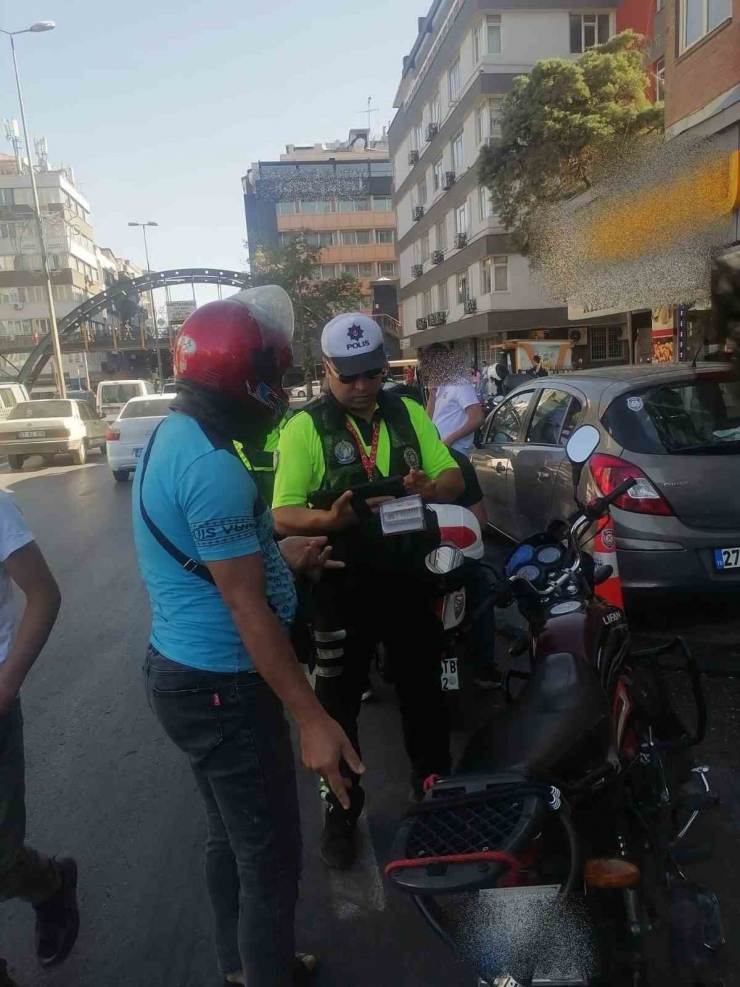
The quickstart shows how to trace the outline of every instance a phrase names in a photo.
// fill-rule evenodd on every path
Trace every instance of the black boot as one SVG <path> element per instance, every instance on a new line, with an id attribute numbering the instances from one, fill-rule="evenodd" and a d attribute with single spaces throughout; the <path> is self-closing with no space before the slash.
<path id="1" fill-rule="evenodd" d="M 36 913 L 36 951 L 39 962 L 46 967 L 61 963 L 69 954 L 75 943 L 79 930 L 79 912 L 76 892 L 77 884 L 77 864 L 73 858 L 58 858 L 57 863 L 61 870 L 62 882 L 60 887 L 51 898 L 40 904 L 34 906 Z"/>
<path id="2" fill-rule="evenodd" d="M 357 854 L 356 835 L 356 818 L 336 804 L 330 802 L 327 806 L 325 817 L 325 823 L 320 845 L 320 855 L 325 864 L 332 869 L 343 870 L 348 869 L 354 863 Z"/>

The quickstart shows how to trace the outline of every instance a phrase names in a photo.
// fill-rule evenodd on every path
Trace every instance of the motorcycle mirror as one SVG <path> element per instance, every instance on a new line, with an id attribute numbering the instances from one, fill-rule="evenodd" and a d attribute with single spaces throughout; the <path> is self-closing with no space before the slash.
<path id="1" fill-rule="evenodd" d="M 452 546 L 444 545 L 426 556 L 425 563 L 428 570 L 437 575 L 446 575 L 463 566 L 465 561 L 465 556 L 459 549 Z"/>
<path id="2" fill-rule="evenodd" d="M 566 447 L 566 455 L 573 466 L 583 466 L 597 449 L 600 441 L 600 432 L 594 425 L 582 425 L 574 431 L 568 440 Z"/>

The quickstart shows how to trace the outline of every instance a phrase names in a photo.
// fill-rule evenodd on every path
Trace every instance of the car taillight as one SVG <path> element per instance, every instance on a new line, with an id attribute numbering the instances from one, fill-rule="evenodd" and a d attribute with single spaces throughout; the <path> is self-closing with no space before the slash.
<path id="1" fill-rule="evenodd" d="M 106 432 L 106 441 L 111 442 L 120 440 L 120 430 L 113 428 L 109 427 Z"/>
<path id="2" fill-rule="evenodd" d="M 620 458 L 598 453 L 593 455 L 589 463 L 591 473 L 602 495 L 608 495 L 627 478 L 634 478 L 637 482 L 633 487 L 614 502 L 614 506 L 629 512 L 666 516 L 674 513 L 670 505 L 663 495 L 657 490 L 640 468 Z"/>

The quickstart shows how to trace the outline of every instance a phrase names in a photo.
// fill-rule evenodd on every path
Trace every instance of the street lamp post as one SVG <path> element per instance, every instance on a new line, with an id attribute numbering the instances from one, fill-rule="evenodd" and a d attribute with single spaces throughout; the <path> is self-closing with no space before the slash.
<path id="1" fill-rule="evenodd" d="M 66 399 L 66 387 L 63 370 L 61 349 L 52 290 L 51 278 L 42 225 L 38 192 L 29 139 L 14 39 L 17 35 L 28 33 L 39 33 L 53 30 L 55 26 L 54 21 L 41 21 L 24 30 L 12 32 L 0 29 L 10 40 L 24 139 L 28 157 L 34 208 L 34 215 L 49 310 L 54 362 L 58 388 L 61 397 Z"/>
<path id="2" fill-rule="evenodd" d="M 153 288 L 150 287 L 150 300 L 155 339 L 158 373 L 160 381 L 160 390 L 163 386 L 163 370 L 160 346 L 159 345 L 159 337 L 154 299 Z M 151 221 L 143 223 L 133 222 L 127 223 L 131 227 L 141 227 L 143 234 L 146 263 L 148 272 L 152 273 L 149 257 L 146 230 L 147 227 L 157 227 L 158 223 Z"/>

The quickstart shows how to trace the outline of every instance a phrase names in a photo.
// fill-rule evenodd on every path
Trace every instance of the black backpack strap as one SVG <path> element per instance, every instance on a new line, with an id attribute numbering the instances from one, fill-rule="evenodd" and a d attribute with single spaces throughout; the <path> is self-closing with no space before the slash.
<path id="1" fill-rule="evenodd" d="M 188 556 L 174 545 L 154 522 L 146 510 L 143 499 L 144 480 L 151 452 L 161 423 L 155 430 L 144 455 L 141 471 L 139 494 L 139 500 L 141 516 L 150 532 L 159 544 L 185 571 L 193 574 L 214 586 L 215 581 L 209 569 L 203 563 Z"/>

